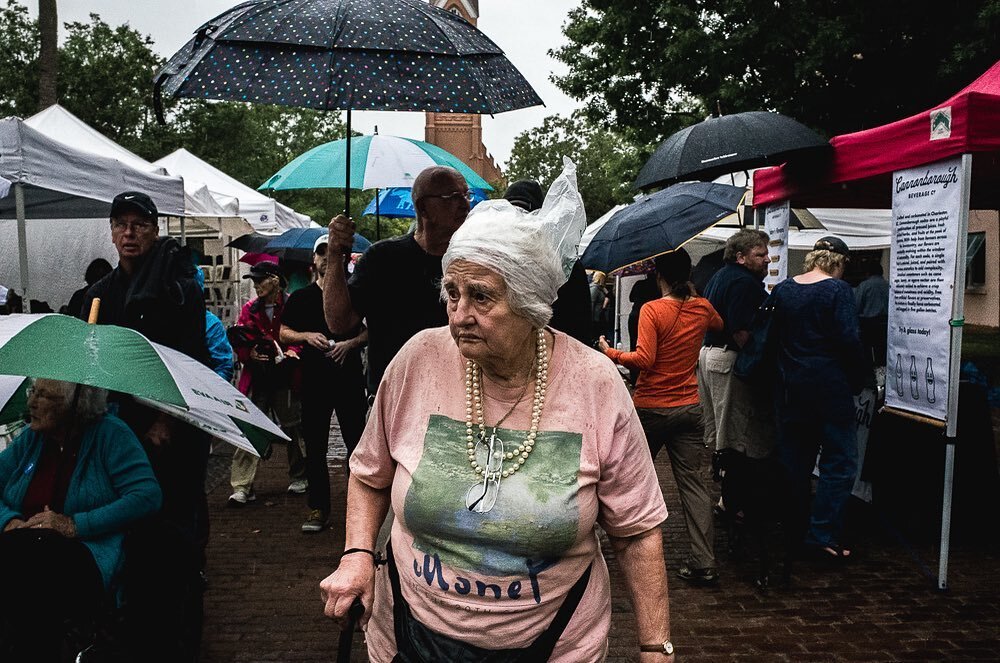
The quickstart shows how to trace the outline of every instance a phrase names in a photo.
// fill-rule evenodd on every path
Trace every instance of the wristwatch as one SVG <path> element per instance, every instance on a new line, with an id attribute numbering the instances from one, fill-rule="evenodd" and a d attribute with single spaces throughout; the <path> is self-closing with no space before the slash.
<path id="1" fill-rule="evenodd" d="M 652 652 L 661 653 L 666 656 L 670 656 L 674 654 L 674 645 L 668 640 L 660 644 L 644 645 L 640 645 L 640 652 Z"/>

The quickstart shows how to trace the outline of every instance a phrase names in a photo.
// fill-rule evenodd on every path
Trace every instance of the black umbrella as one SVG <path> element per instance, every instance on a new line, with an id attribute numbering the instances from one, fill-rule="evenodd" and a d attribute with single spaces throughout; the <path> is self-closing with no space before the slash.
<path id="1" fill-rule="evenodd" d="M 268 235 L 256 232 L 252 232 L 233 239 L 227 245 L 227 246 L 241 250 L 248 253 L 261 253 L 270 241 L 276 238 L 278 235 Z"/>
<path id="2" fill-rule="evenodd" d="M 610 273 L 651 258 L 675 250 L 708 228 L 735 214 L 746 191 L 744 188 L 721 184 L 698 182 L 684 182 L 643 197 L 615 213 L 593 237 L 580 259 L 585 268 Z"/>
<path id="3" fill-rule="evenodd" d="M 685 180 L 708 180 L 726 173 L 782 163 L 803 158 L 821 158 L 831 153 L 830 145 L 811 129 L 788 117 L 777 113 L 761 111 L 752 111 L 709 118 L 673 134 L 662 143 L 642 168 L 633 186 L 636 190 L 667 185 Z"/>
<path id="4" fill-rule="evenodd" d="M 493 114 L 540 104 L 541 100 L 496 44 L 459 16 L 419 0 L 249 0 L 205 23 L 182 49 L 173 55 L 154 80 L 154 103 L 162 119 L 161 96 L 230 100 L 347 111 L 347 134 L 350 135 L 351 110 L 393 110 Z"/>

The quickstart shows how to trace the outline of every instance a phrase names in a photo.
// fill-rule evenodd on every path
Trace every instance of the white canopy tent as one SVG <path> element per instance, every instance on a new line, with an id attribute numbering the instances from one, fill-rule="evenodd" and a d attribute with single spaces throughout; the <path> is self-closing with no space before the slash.
<path id="1" fill-rule="evenodd" d="M 234 198 L 223 196 L 217 199 L 208 188 L 195 177 L 151 163 L 133 153 L 91 127 L 61 106 L 56 104 L 23 121 L 29 126 L 53 139 L 79 150 L 115 159 L 132 168 L 148 172 L 182 177 L 184 181 L 184 212 L 186 216 L 199 216 L 222 217 L 238 215 L 238 203 Z"/>
<path id="2" fill-rule="evenodd" d="M 9 192 L 0 199 L 0 283 L 16 289 L 21 296 L 49 301 L 83 285 L 82 273 L 67 273 L 67 256 L 106 257 L 113 265 L 116 260 L 108 223 L 111 200 L 121 191 L 138 190 L 146 192 L 164 214 L 184 215 L 184 188 L 180 178 L 135 169 L 115 159 L 75 149 L 50 138 L 28 126 L 19 118 L 0 119 L 0 176 L 12 182 Z M 29 271 L 28 254 L 32 257 Z"/>
<path id="3" fill-rule="evenodd" d="M 205 183 L 214 196 L 230 196 L 239 200 L 239 215 L 246 219 L 256 231 L 279 233 L 292 228 L 309 227 L 312 223 L 310 218 L 247 186 L 199 158 L 185 149 L 181 148 L 155 162 L 155 165 L 163 167 L 173 173 L 179 173 Z"/>

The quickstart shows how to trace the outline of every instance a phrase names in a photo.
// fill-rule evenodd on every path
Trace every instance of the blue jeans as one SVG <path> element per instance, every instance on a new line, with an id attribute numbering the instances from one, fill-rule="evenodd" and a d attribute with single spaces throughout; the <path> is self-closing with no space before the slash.
<path id="1" fill-rule="evenodd" d="M 816 411 L 779 411 L 778 457 L 786 474 L 788 496 L 785 524 L 789 537 L 789 543 L 826 546 L 840 543 L 846 508 L 858 470 L 858 456 L 855 420 L 842 417 L 832 418 Z M 810 517 L 810 494 L 811 476 L 819 453 L 819 479 Z"/>

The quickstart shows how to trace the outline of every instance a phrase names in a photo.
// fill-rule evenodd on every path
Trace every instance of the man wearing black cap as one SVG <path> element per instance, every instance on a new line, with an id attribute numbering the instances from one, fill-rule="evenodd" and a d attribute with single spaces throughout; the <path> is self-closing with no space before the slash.
<path id="1" fill-rule="evenodd" d="M 553 314 L 550 323 L 552 327 L 565 333 L 588 345 L 594 341 L 591 326 L 591 305 L 590 288 L 585 270 L 581 263 L 577 260 L 566 282 L 557 292 L 557 299 L 552 305 Z M 503 196 L 512 205 L 531 213 L 541 208 L 544 201 L 544 193 L 539 183 L 533 180 L 519 180 L 510 185 Z"/>
<path id="2" fill-rule="evenodd" d="M 125 397 L 119 401 L 119 415 L 144 444 L 164 496 L 159 520 L 131 533 L 126 544 L 127 556 L 134 563 L 125 565 L 125 582 L 131 608 L 129 632 L 134 647 L 140 647 L 145 660 L 192 661 L 199 650 L 201 598 L 198 574 L 202 566 L 207 523 L 204 486 L 209 450 L 208 436 L 188 425 Z M 205 339 L 205 305 L 190 252 L 171 237 L 159 237 L 158 210 L 148 194 L 127 191 L 113 198 L 110 215 L 111 237 L 120 259 L 117 267 L 87 290 L 79 316 L 87 319 L 94 298 L 101 299 L 97 322 L 132 328 L 153 341 L 170 347 L 208 365 L 209 356 Z M 182 631 L 191 637 L 177 637 Z"/>
<path id="3" fill-rule="evenodd" d="M 234 329 L 232 342 L 238 358 L 244 367 L 237 387 L 263 411 L 274 416 L 290 440 L 286 446 L 290 481 L 287 492 L 301 494 L 307 490 L 306 469 L 299 431 L 301 420 L 301 408 L 298 396 L 292 389 L 293 372 L 298 368 L 285 360 L 297 362 L 298 347 L 280 343 L 280 330 L 287 297 L 284 291 L 286 281 L 277 264 L 265 261 L 254 265 L 244 279 L 250 279 L 257 296 L 243 306 Z M 237 448 L 233 456 L 230 481 L 233 491 L 228 502 L 230 506 L 241 506 L 256 500 L 253 486 L 259 461 L 258 457 Z"/>

